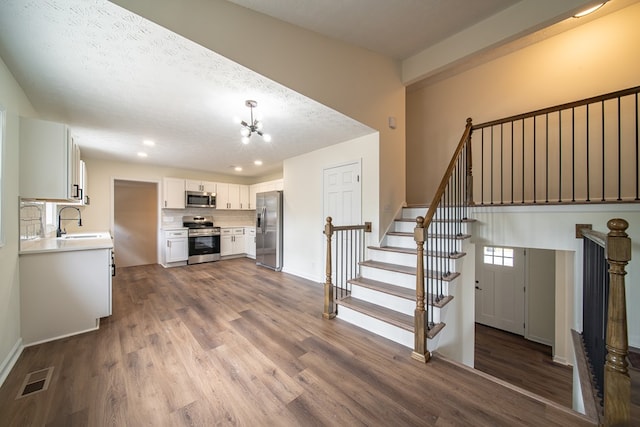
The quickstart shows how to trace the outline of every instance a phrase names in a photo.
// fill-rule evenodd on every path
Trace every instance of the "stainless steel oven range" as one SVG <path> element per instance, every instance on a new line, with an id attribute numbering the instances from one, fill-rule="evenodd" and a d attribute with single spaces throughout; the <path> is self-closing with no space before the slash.
<path id="1" fill-rule="evenodd" d="M 188 264 L 193 264 L 220 260 L 220 227 L 213 226 L 213 220 L 212 216 L 183 216 L 183 226 L 188 228 Z"/>

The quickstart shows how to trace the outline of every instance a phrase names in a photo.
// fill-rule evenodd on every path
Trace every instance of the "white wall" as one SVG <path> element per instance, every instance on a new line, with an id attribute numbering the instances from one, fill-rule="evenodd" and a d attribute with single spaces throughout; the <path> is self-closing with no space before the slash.
<path id="1" fill-rule="evenodd" d="M 627 267 L 626 286 L 629 345 L 640 348 L 640 312 L 634 308 L 640 300 L 640 288 L 637 284 L 639 279 L 640 257 L 640 209 L 634 204 L 623 205 L 593 205 L 481 208 L 474 208 L 472 216 L 478 220 L 473 229 L 473 241 L 482 244 L 548 249 L 570 252 L 556 255 L 556 278 L 562 281 L 573 278 L 564 291 L 558 289 L 559 283 L 556 283 L 556 325 L 570 313 L 565 326 L 556 332 L 556 344 L 571 343 L 570 328 L 582 331 L 582 239 L 575 239 L 575 224 L 592 224 L 595 231 L 608 232 L 607 221 L 613 218 L 623 218 L 629 222 L 630 226 L 627 232 L 632 241 L 632 259 Z M 571 353 L 569 344 L 563 356 L 569 359 Z M 573 272 L 566 270 L 573 264 Z M 556 354 L 561 355 L 557 347 Z M 570 254 L 575 254 L 572 261 Z"/>
<path id="2" fill-rule="evenodd" d="M 407 88 L 407 203 L 425 203 L 431 200 L 453 151 L 463 132 L 466 118 L 471 117 L 476 124 L 639 85 L 640 57 L 637 53 L 637 42 L 640 38 L 640 2 L 618 11 L 453 76 L 436 82 L 424 81 Z M 479 138 L 474 135 L 472 139 L 476 144 Z"/>
<path id="3" fill-rule="evenodd" d="M 324 266 L 325 254 L 323 250 L 324 236 L 323 232 L 325 221 L 323 214 L 323 172 L 325 168 L 356 160 L 362 159 L 362 220 L 372 222 L 373 230 L 367 236 L 374 244 L 378 244 L 379 226 L 378 208 L 379 204 L 379 155 L 379 135 L 376 133 L 286 160 L 283 167 L 284 183 L 284 250 L 283 271 L 321 283 L 325 280 Z"/>
<path id="4" fill-rule="evenodd" d="M 10 368 L 21 351 L 20 298 L 18 258 L 19 244 L 19 222 L 18 218 L 19 204 L 18 200 L 19 128 L 19 115 L 37 117 L 36 112 L 4 62 L 0 58 L 0 108 L 6 109 L 6 129 L 5 133 L 2 172 L 2 193 L 1 206 L 5 240 L 6 244 L 0 248 L 0 385 L 4 380 Z"/>

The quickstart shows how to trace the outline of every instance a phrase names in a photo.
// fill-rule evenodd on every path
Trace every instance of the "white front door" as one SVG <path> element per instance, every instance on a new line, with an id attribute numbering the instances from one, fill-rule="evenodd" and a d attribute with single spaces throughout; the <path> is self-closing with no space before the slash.
<path id="1" fill-rule="evenodd" d="M 361 224 L 361 165 L 358 161 L 355 162 L 324 169 L 324 218 L 331 216 L 333 226 Z"/>
<path id="2" fill-rule="evenodd" d="M 524 336 L 525 330 L 524 317 L 525 309 L 525 249 L 517 248 L 490 247 L 486 246 L 476 252 L 476 279 L 475 304 L 476 322 Z"/>

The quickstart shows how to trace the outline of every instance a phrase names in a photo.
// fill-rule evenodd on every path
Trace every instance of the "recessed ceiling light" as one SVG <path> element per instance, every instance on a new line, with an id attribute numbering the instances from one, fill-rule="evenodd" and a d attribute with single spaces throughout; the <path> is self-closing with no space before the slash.
<path id="1" fill-rule="evenodd" d="M 238 166 L 234 167 L 234 170 L 238 172 L 242 171 L 243 169 L 241 168 L 243 167 Z"/>
<path id="2" fill-rule="evenodd" d="M 139 152 L 136 154 L 140 157 L 145 158 L 148 156 L 147 153 L 143 152 Z"/>
<path id="3" fill-rule="evenodd" d="M 151 140 L 147 139 L 143 141 L 143 144 L 146 146 L 155 146 L 155 142 Z"/>
<path id="4" fill-rule="evenodd" d="M 260 160 L 255 160 L 254 163 L 255 165 L 260 166 L 264 163 Z"/>

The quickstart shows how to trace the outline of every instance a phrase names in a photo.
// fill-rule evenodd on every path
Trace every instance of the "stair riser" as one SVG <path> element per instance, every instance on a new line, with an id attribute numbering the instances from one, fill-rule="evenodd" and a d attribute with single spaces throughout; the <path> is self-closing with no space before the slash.
<path id="1" fill-rule="evenodd" d="M 392 284 L 410 289 L 415 290 L 416 282 L 415 276 L 381 269 L 363 266 L 361 271 L 362 277 Z M 458 279 L 451 282 L 443 282 L 443 295 L 448 295 L 449 286 L 457 281 Z"/>
<path id="2" fill-rule="evenodd" d="M 343 306 L 338 306 L 338 318 L 355 325 L 370 332 L 384 337 L 409 348 L 409 349 L 413 348 L 414 342 L 414 337 L 413 333 L 406 330 L 376 319 L 359 312 Z"/>
<path id="3" fill-rule="evenodd" d="M 414 220 L 419 216 L 425 217 L 428 211 L 428 207 L 421 207 L 419 208 L 403 208 L 402 210 L 401 217 L 405 219 L 409 219 Z M 441 215 L 445 210 L 439 207 L 436 211 L 436 215 Z M 467 214 L 469 214 L 469 208 L 467 208 Z"/>
<path id="4" fill-rule="evenodd" d="M 416 255 L 397 252 L 378 250 L 369 250 L 369 259 L 382 262 L 414 267 L 416 266 Z M 449 269 L 449 271 L 458 271 L 457 264 L 461 261 L 454 259 L 444 259 L 437 257 L 429 257 L 429 261 L 430 265 L 443 266 Z"/>
<path id="5" fill-rule="evenodd" d="M 430 225 L 429 232 L 432 233 L 445 234 L 456 233 L 460 232 L 464 234 L 467 234 L 468 223 L 452 224 L 435 222 Z M 406 232 L 413 233 L 416 225 L 414 222 L 395 221 L 394 226 L 394 231 L 399 232 Z"/>
<path id="6" fill-rule="evenodd" d="M 412 236 L 407 236 L 387 235 L 384 242 L 386 246 L 400 247 L 401 248 L 415 249 L 417 245 L 415 241 Z M 426 242 L 425 241 L 425 246 L 428 245 L 435 249 L 436 247 L 440 250 L 446 249 L 446 240 L 435 238 L 428 238 Z M 459 251 L 461 250 L 461 242 L 457 240 L 454 240 L 449 244 L 452 249 Z"/>
<path id="7" fill-rule="evenodd" d="M 337 317 L 347 322 L 373 333 L 384 337 L 390 340 L 405 346 L 409 349 L 413 349 L 414 341 L 414 333 L 371 317 L 359 312 L 343 306 L 339 306 Z M 427 348 L 431 351 L 437 348 L 437 344 L 440 334 L 433 339 L 427 339 Z"/>
<path id="8" fill-rule="evenodd" d="M 415 276 L 371 267 L 362 266 L 361 271 L 362 277 L 393 284 L 411 289 L 415 289 Z"/>
<path id="9" fill-rule="evenodd" d="M 405 299 L 399 297 L 356 285 L 353 285 L 351 295 L 354 298 L 372 303 L 378 305 L 383 306 L 389 309 L 400 312 L 407 315 L 413 315 L 415 308 L 415 301 Z"/>

